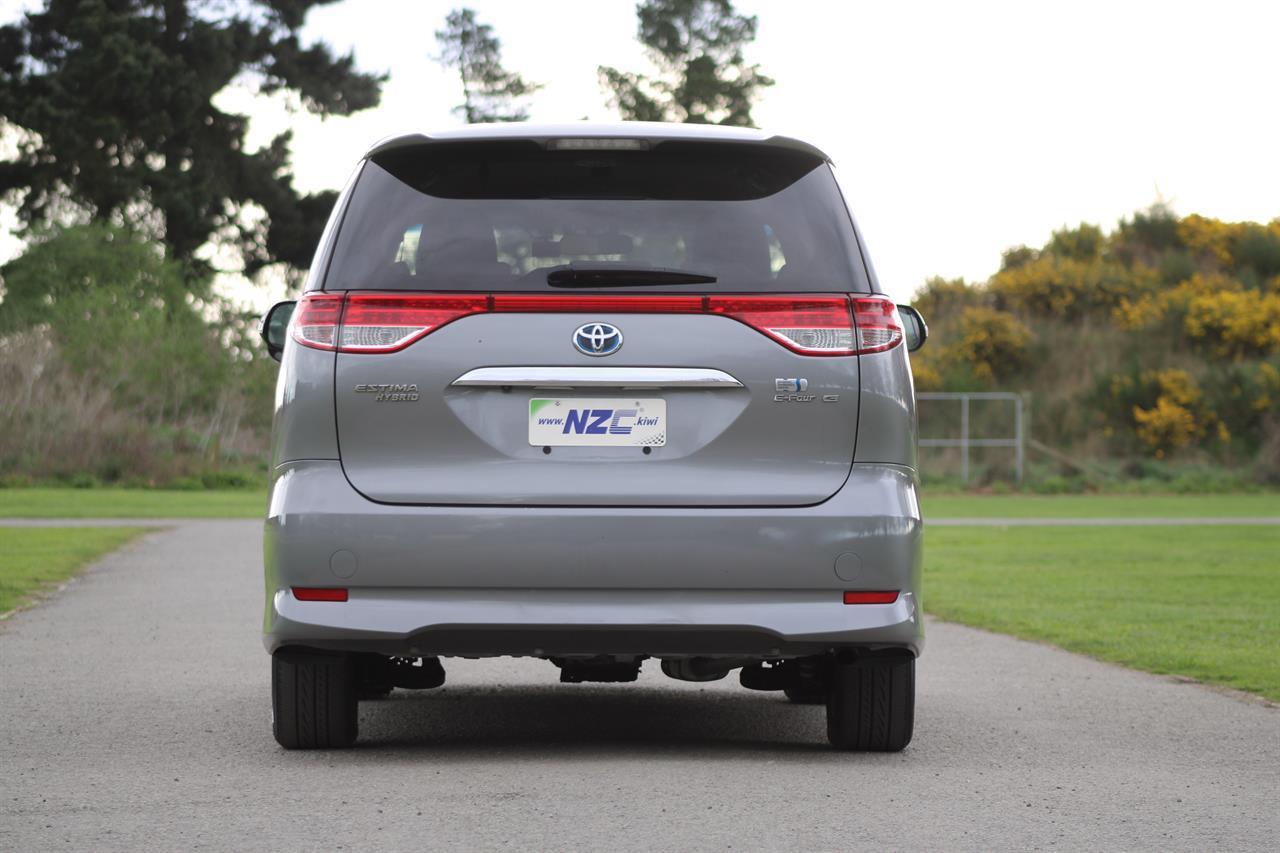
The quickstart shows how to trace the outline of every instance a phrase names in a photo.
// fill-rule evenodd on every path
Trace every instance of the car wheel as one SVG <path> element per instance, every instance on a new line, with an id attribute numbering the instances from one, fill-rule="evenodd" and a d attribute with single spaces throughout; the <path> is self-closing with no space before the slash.
<path id="1" fill-rule="evenodd" d="M 853 751 L 900 751 L 911 741 L 913 730 L 915 683 L 915 658 L 903 655 L 888 657 L 873 657 L 833 663 L 828 673 L 827 710 L 828 739 L 834 748 Z"/>
<path id="2" fill-rule="evenodd" d="M 273 731 L 276 740 L 287 749 L 345 748 L 355 742 L 357 735 L 357 688 L 354 662 L 349 655 L 288 650 L 280 650 L 272 655 Z"/>

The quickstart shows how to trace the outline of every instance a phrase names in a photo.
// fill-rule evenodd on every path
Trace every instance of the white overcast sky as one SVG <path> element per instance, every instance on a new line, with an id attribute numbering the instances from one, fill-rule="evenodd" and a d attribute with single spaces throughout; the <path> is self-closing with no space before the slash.
<path id="1" fill-rule="evenodd" d="M 1002 249 L 1019 243 L 1040 245 L 1057 226 L 1087 221 L 1107 226 L 1162 196 L 1181 213 L 1267 221 L 1280 213 L 1280 2 L 1030 2 L 844 2 L 737 0 L 738 10 L 759 16 L 759 35 L 747 56 L 777 81 L 753 112 L 760 127 L 812 141 L 832 155 L 885 287 L 904 300 L 932 274 L 981 281 L 996 269 Z M 360 69 L 390 73 L 380 107 L 345 119 L 318 120 L 240 91 L 223 92 L 219 104 L 251 114 L 251 145 L 293 126 L 296 181 L 306 191 L 339 186 L 369 143 L 389 133 L 457 125 L 451 109 L 461 98 L 457 80 L 432 61 L 435 33 L 448 10 L 463 3 L 398 0 L 348 0 L 311 12 L 303 35 L 354 52 Z M 646 70 L 636 34 L 635 4 L 629 0 L 470 0 L 481 21 L 494 25 L 507 67 L 546 85 L 531 102 L 533 121 L 615 120 L 596 81 L 598 64 Z M 31 3 L 5 3 L 6 21 Z"/>

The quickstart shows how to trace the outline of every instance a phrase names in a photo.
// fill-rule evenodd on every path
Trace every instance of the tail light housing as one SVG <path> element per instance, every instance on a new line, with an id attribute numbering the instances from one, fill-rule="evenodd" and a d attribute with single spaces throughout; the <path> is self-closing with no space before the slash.
<path id="1" fill-rule="evenodd" d="M 487 295 L 441 294 L 404 294 L 352 293 L 347 296 L 346 307 L 342 317 L 338 349 L 343 352 L 358 353 L 388 353 L 403 349 L 441 326 L 470 314 L 485 312 L 489 309 L 490 299 Z"/>
<path id="2" fill-rule="evenodd" d="M 849 298 L 844 296 L 807 296 L 801 297 L 779 296 L 712 296 L 707 298 L 709 312 L 733 318 L 761 332 L 794 352 L 812 356 L 844 356 L 856 354 L 854 325 L 851 317 Z"/>
<path id="3" fill-rule="evenodd" d="M 345 297 L 341 294 L 311 293 L 300 300 L 291 321 L 292 335 L 298 343 L 315 349 L 332 350 L 336 349 L 336 336 Z"/>
<path id="4" fill-rule="evenodd" d="M 317 349 L 366 354 L 397 352 L 446 324 L 470 315 L 484 313 L 586 313 L 590 312 L 721 315 L 749 326 L 793 352 L 807 356 L 844 356 L 885 352 L 902 342 L 905 333 L 893 302 L 884 297 L 832 295 L 650 295 L 507 293 L 497 294 L 352 292 L 307 294 L 300 302 L 293 321 L 293 336 L 300 344 Z"/>
<path id="5" fill-rule="evenodd" d="M 857 338 L 857 350 L 859 354 L 870 354 L 890 350 L 904 340 L 904 330 L 894 302 L 888 298 L 853 296 L 852 300 L 854 320 Z"/>

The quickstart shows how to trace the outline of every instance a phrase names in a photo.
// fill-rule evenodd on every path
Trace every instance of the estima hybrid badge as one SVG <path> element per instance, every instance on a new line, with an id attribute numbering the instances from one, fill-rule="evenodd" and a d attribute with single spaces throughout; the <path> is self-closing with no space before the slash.
<path id="1" fill-rule="evenodd" d="M 621 348 L 623 341 L 623 336 L 619 328 L 607 323 L 594 322 L 582 325 L 575 330 L 572 340 L 576 349 L 589 356 L 605 356 L 613 354 Z"/>

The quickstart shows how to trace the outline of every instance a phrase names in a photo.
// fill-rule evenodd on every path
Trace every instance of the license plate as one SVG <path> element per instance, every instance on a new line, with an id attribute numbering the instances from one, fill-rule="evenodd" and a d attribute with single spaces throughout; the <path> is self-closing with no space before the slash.
<path id="1" fill-rule="evenodd" d="M 666 442 L 666 403 L 664 399 L 604 398 L 534 398 L 529 402 L 529 444 L 536 446 L 664 446 Z"/>

